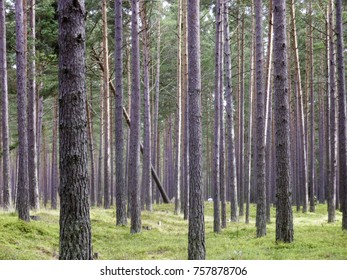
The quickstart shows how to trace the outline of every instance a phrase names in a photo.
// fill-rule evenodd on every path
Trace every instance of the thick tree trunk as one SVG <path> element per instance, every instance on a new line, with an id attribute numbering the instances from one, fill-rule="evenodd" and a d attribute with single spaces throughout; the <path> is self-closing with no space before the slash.
<path id="1" fill-rule="evenodd" d="M 266 235 L 266 197 L 265 174 L 265 147 L 264 134 L 265 130 L 264 103 L 263 71 L 263 38 L 262 34 L 263 30 L 262 25 L 262 0 L 255 0 L 256 30 L 256 93 L 257 97 L 256 116 L 256 145 L 257 145 L 255 157 L 256 170 L 257 198 L 257 214 L 256 219 L 257 233 L 257 237 L 261 237 Z"/>
<path id="2" fill-rule="evenodd" d="M 19 154 L 18 177 L 17 200 L 17 206 L 19 218 L 25 221 L 30 221 L 29 212 L 29 191 L 28 168 L 28 142 L 27 119 L 27 108 L 26 69 L 25 46 L 25 38 L 23 22 L 23 0 L 16 0 L 15 4 L 16 12 L 16 58 L 17 80 L 17 98 L 18 128 L 18 135 L 19 143 L 18 150 Z"/>
<path id="3" fill-rule="evenodd" d="M 188 70 L 189 114 L 190 125 L 189 126 L 189 184 L 189 215 L 188 238 L 188 259 L 194 260 L 199 259 L 205 259 L 206 254 L 205 241 L 204 208 L 203 200 L 202 171 L 202 141 L 201 108 L 201 78 L 200 55 L 200 0 L 190 0 L 188 4 L 187 14 L 188 18 Z"/>
<path id="4" fill-rule="evenodd" d="M 4 0 L 0 0 L 0 74 L 1 78 L 2 112 L 2 147 L 3 173 L 1 174 L 3 178 L 3 206 L 6 211 L 11 207 L 12 202 L 11 199 L 10 169 L 9 144 L 9 123 L 8 100 L 8 93 L 7 72 L 6 49 L 6 32 L 5 11 Z"/>
<path id="5" fill-rule="evenodd" d="M 116 0 L 115 3 L 115 86 L 116 90 L 115 97 L 115 134 L 116 156 L 116 224 L 122 226 L 127 224 L 127 215 L 126 210 L 127 198 L 124 174 L 124 167 L 123 154 L 124 150 L 123 129 L 123 60 L 122 49 L 123 39 L 122 4 L 122 0 Z"/>
<path id="6" fill-rule="evenodd" d="M 85 24 L 86 14 L 84 1 L 60 0 L 58 4 L 59 26 L 59 128 L 60 172 L 61 177 L 59 191 L 60 197 L 60 252 L 59 259 L 66 260 L 78 259 L 85 260 L 92 259 L 91 232 L 91 227 L 89 209 L 88 175 L 87 164 L 87 123 L 86 108 L 85 61 Z"/>
<path id="7" fill-rule="evenodd" d="M 274 97 L 275 129 L 276 179 L 277 196 L 276 211 L 276 241 L 293 242 L 293 220 L 291 204 L 291 197 L 292 191 L 290 173 L 290 141 L 289 134 L 290 130 L 289 126 L 290 122 L 289 117 L 290 110 L 289 103 L 289 99 L 287 63 L 286 17 L 286 5 L 285 0 L 274 0 L 274 74 Z"/>
<path id="8" fill-rule="evenodd" d="M 131 233 L 139 233 L 141 230 L 141 214 L 140 191 L 140 177 L 139 179 L 140 167 L 140 72 L 139 27 L 139 0 L 132 0 L 131 3 L 132 14 L 131 19 L 131 35 L 132 57 L 131 63 L 132 69 L 132 76 L 131 107 L 131 124 L 130 135 L 129 158 L 129 165 L 128 182 L 131 195 L 130 199 L 131 207 L 131 227 L 130 229 Z"/>
<path id="9" fill-rule="evenodd" d="M 339 150 L 339 175 L 340 197 L 342 213 L 342 228 L 346 230 L 347 228 L 347 146 L 346 148 L 347 142 L 346 113 L 346 90 L 345 86 L 344 49 L 343 35 L 342 14 L 342 0 L 336 0 L 336 22 L 337 44 L 337 57 L 338 91 L 339 102 L 338 111 L 338 120 L 339 136 L 338 140 Z"/>

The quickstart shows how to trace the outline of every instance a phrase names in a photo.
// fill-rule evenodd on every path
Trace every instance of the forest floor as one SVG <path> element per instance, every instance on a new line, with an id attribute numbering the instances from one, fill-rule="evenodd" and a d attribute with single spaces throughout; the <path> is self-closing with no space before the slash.
<path id="1" fill-rule="evenodd" d="M 256 238 L 255 219 L 255 205 L 251 207 L 250 224 L 244 224 L 244 217 L 240 218 L 242 222 L 236 223 L 228 222 L 227 227 L 219 234 L 213 233 L 213 203 L 206 202 L 205 207 L 206 242 L 207 259 L 214 260 L 232 259 L 243 260 L 300 260 L 304 259 L 315 260 L 347 260 L 347 232 L 341 230 L 341 212 L 336 212 L 337 223 L 327 224 L 327 218 L 326 205 L 317 205 L 315 213 L 301 213 L 294 211 L 294 242 L 290 244 L 275 243 L 275 208 L 271 209 L 272 221 L 267 227 L 267 236 L 262 238 Z M 115 209 L 106 210 L 95 208 L 91 209 L 93 252 L 98 254 L 98 259 L 109 260 L 117 259 L 124 260 L 157 259 L 162 260 L 187 259 L 187 221 L 183 221 L 183 215 L 173 215 L 173 204 L 165 205 L 154 205 L 154 212 L 144 211 L 142 215 L 143 231 L 139 234 L 130 234 L 129 226 L 115 227 Z M 27 223 L 18 220 L 17 214 L 0 212 L 0 259 L 4 260 L 57 259 L 59 252 L 59 210 L 41 210 L 30 214 L 40 218 Z M 230 211 L 230 204 L 227 209 Z"/>

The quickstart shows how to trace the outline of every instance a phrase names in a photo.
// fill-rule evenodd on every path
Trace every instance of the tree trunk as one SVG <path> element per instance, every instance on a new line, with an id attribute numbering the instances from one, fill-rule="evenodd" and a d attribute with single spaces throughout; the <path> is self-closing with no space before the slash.
<path id="1" fill-rule="evenodd" d="M 109 210 L 110 206 L 110 185 L 111 181 L 110 166 L 110 106 L 109 83 L 109 75 L 108 42 L 108 36 L 107 13 L 107 0 L 102 0 L 102 11 L 103 33 L 103 44 L 102 42 L 103 50 L 103 59 L 104 69 L 103 73 L 104 95 L 104 111 L 103 109 L 104 117 L 104 208 Z"/>
<path id="2" fill-rule="evenodd" d="M 115 3 L 115 85 L 116 89 L 115 98 L 115 134 L 116 156 L 116 225 L 122 226 L 127 224 L 127 217 L 126 208 L 127 200 L 126 187 L 124 179 L 124 166 L 123 155 L 124 151 L 123 128 L 123 60 L 122 49 L 123 39 L 122 4 L 122 0 L 116 0 Z"/>
<path id="3" fill-rule="evenodd" d="M 274 80 L 274 96 L 275 130 L 276 176 L 277 199 L 276 208 L 276 241 L 293 242 L 293 220 L 291 204 L 291 197 L 292 191 L 290 173 L 290 141 L 289 134 L 290 130 L 289 126 L 290 122 L 289 117 L 289 99 L 287 63 L 286 17 L 286 4 L 284 0 L 274 0 L 274 71 L 275 75 Z"/>
<path id="4" fill-rule="evenodd" d="M 261 237 L 266 235 L 266 197 L 265 174 L 265 147 L 264 135 L 265 129 L 264 106 L 264 98 L 263 75 L 263 38 L 262 34 L 263 30 L 262 25 L 262 0 L 255 0 L 256 32 L 256 92 L 257 96 L 256 117 L 256 145 L 257 145 L 255 157 L 256 170 L 257 198 L 257 213 L 256 217 L 257 237 Z"/>
<path id="5" fill-rule="evenodd" d="M 97 188 L 98 186 L 97 193 L 97 207 L 101 207 L 102 206 L 103 198 L 103 192 L 104 186 L 103 188 L 104 179 L 104 175 L 103 177 L 104 172 L 103 165 L 104 163 L 103 158 L 103 154 L 104 148 L 103 150 L 104 144 L 104 112 L 103 114 L 104 108 L 104 92 L 103 88 L 104 86 L 101 78 L 100 95 L 100 123 L 99 130 L 100 128 L 99 141 L 99 150 L 98 171 L 98 183 Z"/>
<path id="6" fill-rule="evenodd" d="M 330 107 L 330 167 L 330 181 L 328 187 L 328 222 L 335 222 L 336 195 L 337 175 L 337 142 L 336 101 L 336 93 L 335 70 L 335 54 L 334 37 L 333 14 L 333 0 L 330 0 L 329 7 L 329 85 Z"/>
<path id="7" fill-rule="evenodd" d="M 131 195 L 131 227 L 130 229 L 131 233 L 139 233 L 141 230 L 141 214 L 140 191 L 139 173 L 140 161 L 140 72 L 139 27 L 139 21 L 138 17 L 139 13 L 139 0 L 132 0 L 131 3 L 132 14 L 131 19 L 131 35 L 132 57 L 131 63 L 132 67 L 132 78 L 131 109 L 131 124 L 130 135 L 129 158 L 129 173 L 128 182 Z"/>
<path id="8" fill-rule="evenodd" d="M 176 139 L 177 144 L 176 155 L 175 190 L 176 188 L 175 199 L 175 214 L 180 214 L 181 208 L 181 151 L 182 145 L 181 141 L 182 137 L 181 133 L 182 129 L 182 109 L 181 105 L 182 99 L 182 44 L 182 0 L 178 0 L 178 21 L 177 19 L 178 25 L 178 30 L 177 37 L 178 41 L 177 62 L 177 98 L 176 125 L 177 129 L 176 130 Z"/>
<path id="9" fill-rule="evenodd" d="M 201 114 L 201 78 L 200 55 L 200 4 L 199 0 L 192 0 L 188 2 L 187 18 L 188 16 L 188 70 L 189 114 L 190 125 L 189 126 L 189 181 L 189 215 L 188 238 L 188 259 L 192 260 L 205 259 L 206 254 L 205 241 L 204 208 L 203 200 L 202 171 L 202 137 Z"/>
<path id="10" fill-rule="evenodd" d="M 92 259 L 91 228 L 89 209 L 88 174 L 87 165 L 87 131 L 85 71 L 85 24 L 86 14 L 84 1 L 62 0 L 58 2 L 59 26 L 59 128 L 60 172 L 61 177 L 59 190 L 60 198 L 60 252 L 59 259 L 66 260 L 78 259 L 83 260 Z"/>
<path id="11" fill-rule="evenodd" d="M 89 105 L 87 99 L 86 101 L 87 121 L 88 142 L 90 158 L 90 174 L 89 183 L 90 189 L 89 187 L 90 195 L 91 193 L 90 198 L 91 206 L 95 206 L 96 202 L 96 198 L 95 177 L 95 164 L 94 149 L 93 128 L 92 119 L 91 117 Z"/>
<path id="12" fill-rule="evenodd" d="M 4 0 L 0 0 L 0 74 L 1 78 L 2 112 L 2 147 L 3 173 L 2 172 L 3 180 L 3 206 L 5 210 L 9 210 L 11 207 L 11 195 L 10 172 L 9 142 L 9 123 L 8 100 L 8 93 L 7 72 L 6 49 L 6 30 L 5 11 Z"/>
<path id="13" fill-rule="evenodd" d="M 227 145 L 228 155 L 227 174 L 228 176 L 228 188 L 231 192 L 231 221 L 234 222 L 238 221 L 238 209 L 237 188 L 236 165 L 235 145 L 234 120 L 233 112 L 234 104 L 232 93 L 232 81 L 231 58 L 230 44 L 229 23 L 229 19 L 228 14 L 229 12 L 228 5 L 225 1 L 224 22 L 224 52 L 225 56 L 224 60 L 225 66 L 225 87 L 226 101 L 227 123 L 228 138 L 227 139 L 228 147 Z"/>
<path id="14" fill-rule="evenodd" d="M 18 131 L 19 144 L 18 149 L 19 154 L 18 177 L 17 200 L 17 205 L 19 217 L 21 219 L 28 222 L 30 220 L 29 213 L 29 191 L 28 168 L 28 142 L 27 119 L 27 100 L 26 77 L 26 69 L 25 46 L 23 19 L 23 0 L 16 0 L 15 4 L 16 10 L 16 58 L 17 80 L 17 95 Z"/>
<path id="15" fill-rule="evenodd" d="M 216 12 L 215 16 L 216 24 L 215 37 L 216 35 L 215 48 L 215 75 L 214 98 L 214 131 L 213 154 L 213 169 L 212 173 L 213 179 L 214 205 L 214 232 L 219 233 L 221 229 L 220 220 L 221 220 L 220 213 L 220 119 L 220 102 L 221 86 L 220 82 L 221 66 L 221 57 L 220 50 L 221 30 L 222 32 L 221 23 L 221 9 L 220 0 L 216 0 Z"/>
<path id="16" fill-rule="evenodd" d="M 342 0 L 336 0 L 336 23 L 337 45 L 337 57 L 338 91 L 338 97 L 339 102 L 338 111 L 339 139 L 338 137 L 339 153 L 339 181 L 341 202 L 342 216 L 342 227 L 345 231 L 347 228 L 347 162 L 347 145 L 346 141 L 347 137 L 346 118 L 346 92 L 345 85 L 344 50 L 343 34 L 342 15 Z"/>
<path id="17" fill-rule="evenodd" d="M 51 208 L 53 209 L 57 209 L 57 196 L 59 179 L 58 172 L 58 159 L 57 155 L 58 149 L 57 145 L 58 137 L 58 101 L 59 100 L 55 99 L 54 104 L 53 126 L 52 149 L 52 167 L 51 196 Z"/>

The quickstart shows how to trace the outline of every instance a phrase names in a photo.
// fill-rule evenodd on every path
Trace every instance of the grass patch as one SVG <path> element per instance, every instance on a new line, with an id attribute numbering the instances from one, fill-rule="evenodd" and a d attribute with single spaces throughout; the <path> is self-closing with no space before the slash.
<path id="1" fill-rule="evenodd" d="M 245 224 L 242 216 L 239 223 L 228 223 L 227 227 L 219 234 L 213 233 L 213 203 L 205 203 L 206 243 L 207 259 L 264 260 L 300 260 L 304 259 L 323 260 L 347 259 L 347 233 L 341 230 L 341 212 L 336 213 L 337 222 L 333 224 L 327 224 L 326 205 L 318 205 L 315 213 L 304 213 L 294 212 L 294 243 L 288 244 L 275 242 L 275 209 L 272 209 L 272 222 L 267 227 L 267 236 L 260 238 L 256 238 L 255 220 L 255 206 L 252 204 L 251 211 L 250 224 Z M 143 211 L 142 216 L 143 231 L 139 234 L 130 234 L 129 226 L 115 227 L 115 209 L 106 210 L 97 208 L 91 209 L 93 252 L 97 252 L 100 259 L 119 259 L 124 260 L 139 259 L 187 259 L 187 240 L 188 222 L 183 220 L 183 215 L 173 215 L 173 204 L 167 205 L 154 205 L 154 212 Z M 0 259 L 15 260 L 44 259 L 57 259 L 59 250 L 59 210 L 42 210 L 33 214 L 40 219 L 27 223 L 20 221 L 15 213 L 0 212 Z"/>

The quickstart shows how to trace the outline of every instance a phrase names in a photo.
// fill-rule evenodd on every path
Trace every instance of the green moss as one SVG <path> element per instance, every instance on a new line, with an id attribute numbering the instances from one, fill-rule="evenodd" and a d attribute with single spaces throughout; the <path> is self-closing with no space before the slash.
<path id="1" fill-rule="evenodd" d="M 326 205 L 318 205 L 315 213 L 308 213 L 294 212 L 294 242 L 290 244 L 275 242 L 275 219 L 267 227 L 267 235 L 262 238 L 256 238 L 255 219 L 255 205 L 251 207 L 250 224 L 244 224 L 244 217 L 240 217 L 240 223 L 228 223 L 226 228 L 219 234 L 213 233 L 213 203 L 206 203 L 205 212 L 207 259 L 214 259 L 257 260 L 276 259 L 347 259 L 347 233 L 341 230 L 341 213 L 336 213 L 337 222 L 333 224 L 327 224 Z M 144 228 L 140 234 L 130 234 L 129 226 L 115 227 L 115 209 L 108 210 L 93 208 L 91 212 L 93 247 L 93 253 L 97 252 L 100 259 L 187 259 L 187 242 L 188 222 L 184 220 L 182 215 L 173 215 L 173 204 L 169 205 L 155 205 L 153 212 L 143 211 L 142 216 L 142 224 Z M 17 215 L 13 213 L 0 213 L 0 259 L 57 259 L 59 250 L 59 211 L 43 210 L 34 214 L 40 217 L 39 220 L 28 223 L 18 220 Z M 272 209 L 271 215 L 275 218 L 275 209 Z"/>

